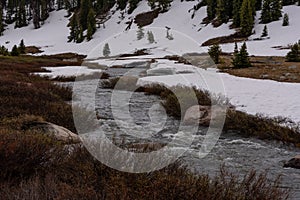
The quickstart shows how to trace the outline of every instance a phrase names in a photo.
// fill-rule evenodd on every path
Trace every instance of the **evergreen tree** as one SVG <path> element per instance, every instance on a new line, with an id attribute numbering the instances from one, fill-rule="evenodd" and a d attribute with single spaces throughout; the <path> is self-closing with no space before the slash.
<path id="1" fill-rule="evenodd" d="M 209 20 L 213 20 L 215 18 L 216 14 L 217 1 L 215 0 L 206 0 L 207 2 L 207 16 Z"/>
<path id="2" fill-rule="evenodd" d="M 87 20 L 89 12 L 92 6 L 91 5 L 91 0 L 81 0 L 80 6 L 81 4 L 79 15 L 79 19 L 80 25 L 84 31 L 85 30 L 88 28 L 88 18 Z"/>
<path id="3" fill-rule="evenodd" d="M 3 34 L 4 29 L 3 18 L 3 10 L 2 3 L 0 3 L 0 36 L 4 35 Z"/>
<path id="4" fill-rule="evenodd" d="M 299 43 L 297 43 L 293 45 L 290 52 L 288 52 L 288 54 L 286 56 L 286 60 L 290 62 L 300 62 L 300 47 Z"/>
<path id="5" fill-rule="evenodd" d="M 242 1 L 240 0 L 233 0 L 233 24 L 235 27 L 239 27 L 240 25 L 240 10 Z"/>
<path id="6" fill-rule="evenodd" d="M 11 52 L 11 56 L 19 56 L 20 54 L 19 50 L 16 45 L 14 45 Z"/>
<path id="7" fill-rule="evenodd" d="M 144 31 L 142 27 L 139 27 L 137 31 L 137 40 L 139 40 L 143 39 L 145 34 L 144 35 Z"/>
<path id="8" fill-rule="evenodd" d="M 16 21 L 15 26 L 17 28 L 23 27 L 27 25 L 26 14 L 25 4 L 25 0 L 21 0 L 19 3 L 18 10 L 16 17 Z"/>
<path id="9" fill-rule="evenodd" d="M 268 23 L 272 21 L 271 10 L 271 0 L 264 0 L 263 7 L 261 13 L 261 17 L 260 22 L 264 24 Z"/>
<path id="10" fill-rule="evenodd" d="M 166 36 L 167 39 L 170 40 L 174 40 L 174 38 L 172 34 L 170 34 L 169 29 L 167 29 Z"/>
<path id="11" fill-rule="evenodd" d="M 217 0 L 217 6 L 216 11 L 218 20 L 220 20 L 222 22 L 226 22 L 228 21 L 228 17 L 225 9 L 225 0 Z"/>
<path id="12" fill-rule="evenodd" d="M 254 22 L 252 9 L 252 5 L 251 1 L 253 0 L 243 0 L 242 6 L 241 9 L 240 17 L 241 21 L 241 34 L 244 36 L 248 36 L 252 34 L 252 30 L 254 26 Z"/>
<path id="13" fill-rule="evenodd" d="M 287 13 L 284 14 L 283 22 L 282 26 L 288 26 L 289 24 L 289 17 Z"/>
<path id="14" fill-rule="evenodd" d="M 0 49 L 0 55 L 7 56 L 9 55 L 8 49 L 4 46 L 1 46 Z"/>
<path id="15" fill-rule="evenodd" d="M 91 8 L 88 15 L 87 21 L 88 25 L 87 34 L 87 39 L 88 41 L 91 40 L 93 35 L 96 31 L 96 23 L 95 16 L 96 14 L 92 8 Z"/>
<path id="16" fill-rule="evenodd" d="M 20 54 L 25 54 L 26 46 L 25 48 L 24 40 L 22 39 L 19 45 L 18 49 Z"/>
<path id="17" fill-rule="evenodd" d="M 78 38 L 79 29 L 78 27 L 78 23 L 77 18 L 75 13 L 71 18 L 71 20 L 69 24 L 70 28 L 70 35 L 68 37 L 68 42 L 76 41 L 74 42 L 76 42 Z"/>
<path id="18" fill-rule="evenodd" d="M 232 63 L 235 68 L 239 65 L 240 61 L 239 54 L 238 46 L 236 42 L 235 44 L 235 46 L 234 50 Z"/>
<path id="19" fill-rule="evenodd" d="M 255 10 L 258 11 L 262 9 L 262 0 L 256 0 L 255 5 Z"/>
<path id="20" fill-rule="evenodd" d="M 118 9 L 123 10 L 125 9 L 127 4 L 127 0 L 117 0 L 118 8 Z"/>
<path id="21" fill-rule="evenodd" d="M 214 45 L 209 48 L 209 49 L 208 53 L 212 59 L 215 63 L 215 64 L 219 64 L 220 59 L 221 49 L 219 45 L 217 44 Z"/>
<path id="22" fill-rule="evenodd" d="M 271 11 L 272 21 L 275 21 L 280 19 L 281 16 L 282 18 L 282 14 L 281 10 L 282 8 L 281 0 L 272 0 L 271 5 Z"/>
<path id="23" fill-rule="evenodd" d="M 150 44 L 154 43 L 155 41 L 154 36 L 152 32 L 153 31 L 148 31 L 147 34 L 147 38 Z"/>
<path id="24" fill-rule="evenodd" d="M 239 52 L 235 52 L 234 55 L 233 61 L 232 63 L 235 69 L 236 68 L 242 68 L 251 67 L 251 65 L 248 52 L 247 53 L 247 48 L 246 43 L 244 43 L 241 48 Z"/>
<path id="25" fill-rule="evenodd" d="M 103 56 L 108 57 L 110 54 L 111 53 L 110 48 L 108 43 L 107 42 L 104 46 L 103 51 Z"/>
<path id="26" fill-rule="evenodd" d="M 262 35 L 260 36 L 263 37 L 267 37 L 268 35 L 268 30 L 266 25 L 265 24 Z"/>

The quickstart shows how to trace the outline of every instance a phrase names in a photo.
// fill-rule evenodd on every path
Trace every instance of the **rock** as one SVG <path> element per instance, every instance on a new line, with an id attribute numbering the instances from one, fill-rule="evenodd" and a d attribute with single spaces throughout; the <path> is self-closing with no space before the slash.
<path id="1" fill-rule="evenodd" d="M 261 79 L 262 77 L 264 79 L 269 77 L 269 75 L 268 74 L 265 74 L 261 75 Z"/>
<path id="2" fill-rule="evenodd" d="M 81 142 L 80 137 L 76 134 L 65 128 L 61 126 L 47 122 L 39 122 L 35 121 L 37 122 L 31 122 L 24 125 L 23 126 L 22 128 L 28 130 L 35 131 L 49 136 L 61 142 L 70 144 L 71 143 L 79 143 Z"/>
<path id="3" fill-rule="evenodd" d="M 189 125 L 195 124 L 197 123 L 202 126 L 210 126 L 214 125 L 218 126 L 220 121 L 221 124 L 224 118 L 225 120 L 226 112 L 226 108 L 222 108 L 221 106 L 215 106 L 214 105 L 213 110 L 211 106 L 207 106 L 195 105 L 191 107 L 186 111 L 183 121 L 184 124 Z"/>
<path id="4" fill-rule="evenodd" d="M 120 90 L 126 90 L 130 91 L 135 89 L 136 88 L 137 80 L 138 82 L 138 77 L 130 76 L 122 76 L 116 83 L 115 87 L 113 88 Z"/>
<path id="5" fill-rule="evenodd" d="M 298 67 L 294 65 L 293 66 L 289 66 L 288 69 L 296 69 Z"/>
<path id="6" fill-rule="evenodd" d="M 175 69 L 171 68 L 153 68 L 155 69 L 151 69 L 147 70 L 147 75 L 150 76 L 157 76 L 168 75 L 172 75 L 176 74 L 176 73 Z"/>
<path id="7" fill-rule="evenodd" d="M 300 155 L 296 155 L 296 156 L 285 163 L 283 167 L 288 168 L 293 168 L 300 169 Z"/>

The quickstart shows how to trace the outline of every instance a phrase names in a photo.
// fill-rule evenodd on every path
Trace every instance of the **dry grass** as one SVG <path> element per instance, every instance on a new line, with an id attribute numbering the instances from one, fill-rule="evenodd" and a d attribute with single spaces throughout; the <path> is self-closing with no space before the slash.
<path id="1" fill-rule="evenodd" d="M 299 125 L 294 123 L 288 119 L 280 117 L 274 118 L 258 115 L 252 115 L 231 109 L 229 109 L 226 115 L 225 123 L 223 128 L 224 132 L 233 131 L 247 137 L 256 137 L 262 139 L 267 139 L 274 140 L 298 146 L 300 146 L 300 130 Z M 199 105 L 226 105 L 230 106 L 225 98 L 222 97 L 212 96 L 206 91 L 197 90 L 196 88 L 180 87 L 174 87 L 170 90 L 160 85 L 149 85 L 139 90 L 147 93 L 160 96 L 163 100 L 162 104 L 166 110 L 167 113 L 172 116 L 182 120 L 187 109 L 195 104 L 195 102 L 191 102 L 192 96 L 195 93 Z M 176 95 L 172 92 L 172 91 L 176 91 Z M 179 101 L 183 102 L 180 106 Z M 288 124 L 290 126 L 284 126 Z"/>
<path id="2" fill-rule="evenodd" d="M 253 56 L 249 58 L 253 66 L 249 68 L 235 69 L 232 68 L 232 56 L 221 56 L 222 63 L 218 65 L 219 69 L 232 75 L 243 77 L 253 78 L 260 79 L 267 79 L 284 82 L 293 82 L 300 83 L 300 62 L 286 62 L 285 57 L 279 57 Z"/>

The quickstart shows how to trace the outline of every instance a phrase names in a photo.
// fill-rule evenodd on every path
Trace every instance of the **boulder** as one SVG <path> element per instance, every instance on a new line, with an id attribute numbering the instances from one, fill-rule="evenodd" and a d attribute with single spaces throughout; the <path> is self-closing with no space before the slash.
<path id="1" fill-rule="evenodd" d="M 189 125 L 195 124 L 197 123 L 202 126 L 211 126 L 213 125 L 218 126 L 220 122 L 221 124 L 225 118 L 226 114 L 226 108 L 222 108 L 221 106 L 215 106 L 214 105 L 213 110 L 211 106 L 207 106 L 195 105 L 191 107 L 186 111 L 183 121 L 184 124 Z"/>
<path id="2" fill-rule="evenodd" d="M 47 122 L 40 122 L 36 121 L 38 122 L 31 122 L 24 125 L 23 124 L 23 129 L 24 129 L 40 133 L 44 134 L 57 140 L 61 142 L 70 144 L 71 143 L 79 143 L 81 142 L 80 137 L 76 134 L 65 128 L 61 126 Z"/>
<path id="3" fill-rule="evenodd" d="M 296 156 L 285 163 L 284 166 L 286 168 L 293 168 L 300 169 L 300 155 L 298 155 Z"/>

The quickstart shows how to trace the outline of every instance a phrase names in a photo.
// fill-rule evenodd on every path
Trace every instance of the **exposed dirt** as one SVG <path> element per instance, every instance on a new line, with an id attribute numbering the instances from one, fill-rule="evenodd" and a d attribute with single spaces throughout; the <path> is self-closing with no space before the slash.
<path id="1" fill-rule="evenodd" d="M 244 37 L 239 34 L 240 33 L 235 33 L 233 34 L 228 36 L 224 36 L 210 39 L 203 43 L 202 42 L 202 46 L 210 46 L 216 44 L 222 44 L 238 42 L 245 41 L 247 40 L 247 37 Z"/>
<path id="2" fill-rule="evenodd" d="M 148 12 L 138 14 L 135 18 L 134 23 L 135 23 L 140 27 L 142 27 L 152 24 L 153 20 L 158 17 L 160 10 L 161 9 L 155 9 L 155 10 Z"/>

